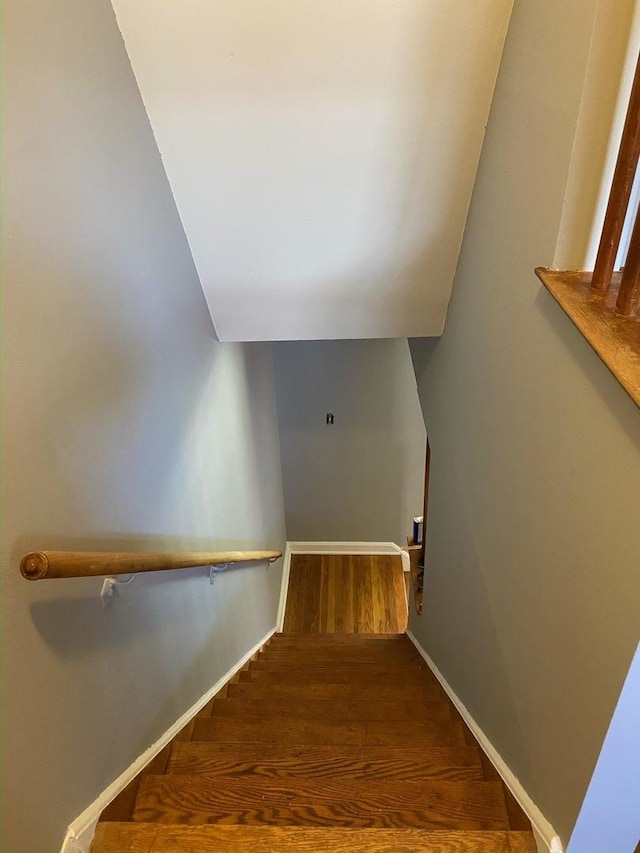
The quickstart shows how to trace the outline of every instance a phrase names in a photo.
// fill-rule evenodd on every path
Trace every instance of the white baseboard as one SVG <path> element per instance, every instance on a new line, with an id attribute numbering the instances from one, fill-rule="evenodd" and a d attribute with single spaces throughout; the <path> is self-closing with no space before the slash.
<path id="1" fill-rule="evenodd" d="M 394 543 L 390 542 L 312 542 L 301 542 L 288 542 L 287 547 L 291 554 L 325 554 L 376 555 L 401 555 L 402 549 Z"/>
<path id="2" fill-rule="evenodd" d="M 224 686 L 262 647 L 278 629 L 274 627 L 193 705 L 150 747 L 141 755 L 111 784 L 70 824 L 61 849 L 61 853 L 89 853 L 98 820 L 103 810 L 135 777 L 175 736 Z"/>
<path id="3" fill-rule="evenodd" d="M 540 853 L 562 853 L 562 844 L 554 829 L 531 799 L 525 789 L 500 755 L 428 654 L 411 631 L 407 630 L 407 635 L 429 667 L 464 720 L 485 753 L 531 822 Z"/>

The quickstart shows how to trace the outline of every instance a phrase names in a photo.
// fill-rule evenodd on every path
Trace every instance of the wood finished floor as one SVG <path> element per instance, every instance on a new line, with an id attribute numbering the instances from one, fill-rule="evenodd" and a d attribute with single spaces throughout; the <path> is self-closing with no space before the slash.
<path id="1" fill-rule="evenodd" d="M 284 632 L 317 633 L 397 634 L 405 632 L 407 625 L 407 601 L 405 580 L 400 556 L 304 555 L 292 555 L 284 628 Z"/>
<path id="2" fill-rule="evenodd" d="M 91 853 L 360 853 L 535 853 L 530 825 L 428 667 L 402 631 L 407 612 L 403 578 L 393 558 L 305 558 L 294 561 L 284 632 L 274 636 L 102 814 Z"/>

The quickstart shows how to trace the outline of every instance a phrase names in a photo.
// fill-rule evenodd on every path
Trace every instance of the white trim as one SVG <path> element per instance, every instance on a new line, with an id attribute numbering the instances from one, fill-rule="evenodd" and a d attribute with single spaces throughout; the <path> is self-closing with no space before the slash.
<path id="1" fill-rule="evenodd" d="M 292 554 L 338 554 L 361 555 L 399 555 L 403 552 L 399 546 L 391 542 L 301 542 L 288 542 L 287 546 Z"/>
<path id="2" fill-rule="evenodd" d="M 403 572 L 411 572 L 411 567 L 410 556 L 408 550 L 404 549 L 401 549 L 401 556 L 403 568 Z"/>
<path id="3" fill-rule="evenodd" d="M 150 747 L 143 753 L 82 812 L 69 826 L 60 853 L 89 853 L 99 816 L 106 807 L 134 778 L 176 735 L 268 641 L 276 631 L 275 626 L 198 700 Z"/>
<path id="4" fill-rule="evenodd" d="M 552 826 L 532 800 L 522 785 L 472 716 L 438 668 L 412 632 L 408 629 L 406 634 L 429 667 L 464 720 L 485 753 L 531 822 L 539 849 L 542 842 L 542 850 L 549 853 L 562 853 L 562 845 L 560 840 Z"/>
<path id="5" fill-rule="evenodd" d="M 276 623 L 278 633 L 283 631 L 288 591 L 292 550 L 288 541 L 285 547 L 280 595 Z"/>

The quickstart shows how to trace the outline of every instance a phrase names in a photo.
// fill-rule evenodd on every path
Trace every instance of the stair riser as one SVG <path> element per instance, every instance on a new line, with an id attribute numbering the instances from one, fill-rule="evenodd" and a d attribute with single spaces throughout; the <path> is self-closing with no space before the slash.
<path id="1" fill-rule="evenodd" d="M 457 722 L 441 722 L 427 723 L 420 721 L 410 726 L 390 726 L 385 722 L 317 721 L 265 718 L 253 721 L 228 718 L 202 718 L 195 719 L 192 740 L 196 741 L 265 743 L 297 746 L 312 745 L 374 745 L 408 747 L 465 746 L 464 735 L 461 725 Z"/>

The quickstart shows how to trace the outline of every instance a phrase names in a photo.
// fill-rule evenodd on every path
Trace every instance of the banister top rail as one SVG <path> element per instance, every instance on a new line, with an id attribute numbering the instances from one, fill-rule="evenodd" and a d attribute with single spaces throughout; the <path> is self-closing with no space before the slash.
<path id="1" fill-rule="evenodd" d="M 595 264 L 593 270 L 566 270 L 538 267 L 536 274 L 630 396 L 640 407 L 640 210 L 633 210 L 631 203 L 640 160 L 640 54 L 637 58 L 634 78 Z M 625 228 L 631 231 L 627 244 Z"/>
<path id="2" fill-rule="evenodd" d="M 282 552 L 274 550 L 256 551 L 184 552 L 178 553 L 50 551 L 37 551 L 26 554 L 22 559 L 20 565 L 21 574 L 28 580 L 33 580 L 76 577 L 110 576 L 218 565 L 243 562 L 274 561 L 282 556 Z"/>

